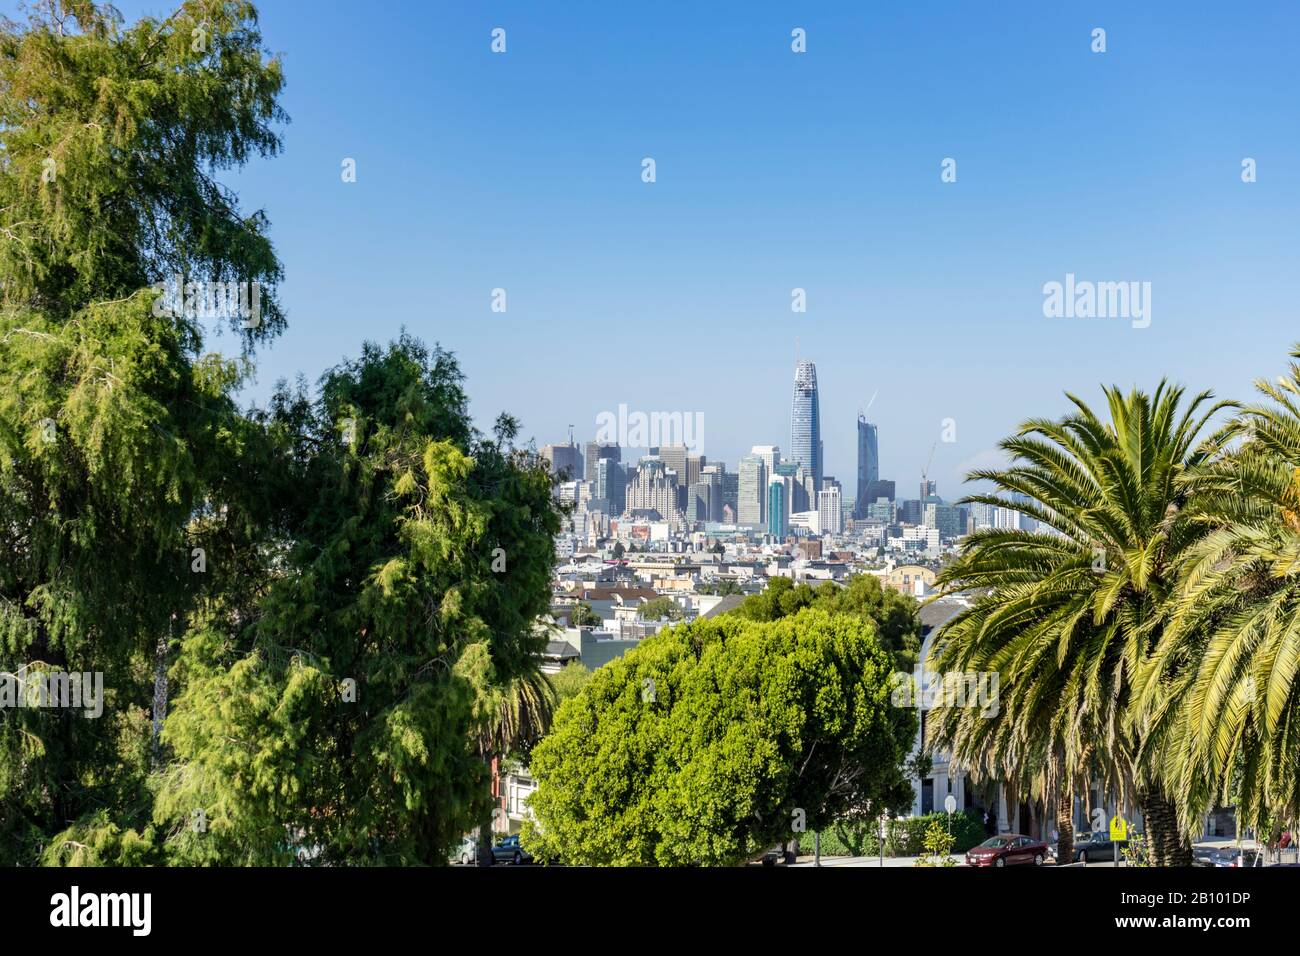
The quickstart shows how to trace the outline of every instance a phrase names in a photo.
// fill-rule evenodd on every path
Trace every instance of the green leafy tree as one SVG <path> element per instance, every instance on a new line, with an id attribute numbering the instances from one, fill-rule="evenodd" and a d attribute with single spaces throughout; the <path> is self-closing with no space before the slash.
<path id="1" fill-rule="evenodd" d="M 0 538 L 0 670 L 61 669 L 104 673 L 104 718 L 90 721 L 69 710 L 26 710 L 0 719 L 0 864 L 283 863 L 304 855 L 323 863 L 444 862 L 446 847 L 488 816 L 487 755 L 529 745 L 549 719 L 551 688 L 538 672 L 537 616 L 547 608 L 557 515 L 546 470 L 513 447 L 516 423 L 503 415 L 491 440 L 474 433 L 455 360 L 406 337 L 386 350 L 375 346 L 324 376 L 316 395 L 280 386 L 268 410 L 239 411 L 232 398 L 251 371 L 250 353 L 284 326 L 274 287 L 281 274 L 261 211 L 244 212 L 217 174 L 279 150 L 281 65 L 263 49 L 253 6 L 236 0 L 187 0 L 170 17 L 125 24 L 113 8 L 81 0 L 40 4 L 26 24 L 0 23 Z M 211 302 L 201 311 L 186 307 L 211 283 L 243 283 L 245 302 Z M 222 327 L 240 335 L 241 359 L 212 354 L 205 338 Z M 155 286 L 179 274 L 186 302 L 170 302 Z"/>
<path id="2" fill-rule="evenodd" d="M 584 865 L 724 865 L 737 863 L 803 829 L 813 831 L 853 809 L 910 806 L 912 791 L 901 768 L 917 727 L 914 710 L 891 706 L 893 661 L 876 639 L 874 625 L 864 618 L 809 609 L 781 621 L 756 622 L 733 616 L 697 621 L 662 632 L 619 659 L 596 669 L 584 690 L 561 707 L 551 731 L 535 749 L 529 766 L 540 787 L 529 801 L 537 821 L 525 821 L 523 841 L 539 858 Z"/>
<path id="3" fill-rule="evenodd" d="M 176 753 L 157 798 L 155 821 L 166 832 L 169 858 L 177 862 L 276 863 L 305 848 L 318 863 L 440 863 L 463 834 L 489 816 L 487 769 L 490 759 L 532 742 L 544 728 L 551 707 L 550 688 L 537 672 L 542 641 L 532 624 L 547 608 L 554 535 L 560 526 L 546 469 L 506 449 L 514 424 L 503 420 L 495 442 L 473 435 L 457 367 L 450 356 L 405 337 L 385 349 L 367 345 L 360 358 L 325 375 L 317 401 L 281 394 L 275 412 L 293 443 L 295 493 L 283 518 L 290 544 L 278 557 L 276 572 L 250 616 L 233 615 L 219 598 L 207 604 L 184 639 L 178 677 L 183 689 L 167 721 L 164 739 Z M 509 555 L 506 572 L 493 570 L 492 553 L 500 547 Z M 198 833 L 188 824 L 195 808 L 202 808 L 208 828 Z"/>
<path id="4" fill-rule="evenodd" d="M 894 655 L 900 670 L 911 670 L 920 649 L 920 623 L 917 616 L 918 606 L 914 599 L 884 586 L 874 575 L 855 575 L 843 586 L 826 581 L 815 589 L 807 584 L 794 584 L 789 578 L 773 577 L 763 592 L 746 598 L 733 613 L 756 621 L 773 621 L 794 614 L 808 606 L 834 613 L 849 613 L 872 620 L 881 644 Z"/>
<path id="5" fill-rule="evenodd" d="M 251 430 L 230 400 L 249 368 L 206 352 L 199 321 L 158 309 L 151 285 L 178 271 L 195 280 L 236 279 L 265 285 L 260 325 L 242 330 L 248 346 L 274 335 L 283 323 L 272 289 L 280 274 L 260 213 L 244 213 L 213 173 L 278 150 L 280 67 L 263 49 L 252 7 L 241 3 L 189 2 L 165 22 L 146 19 L 127 29 L 108 6 L 70 0 L 37 6 L 26 24 L 0 23 L 0 437 L 0 670 L 16 673 L 33 666 L 104 674 L 104 717 L 89 721 L 68 710 L 27 711 L 0 719 L 0 863 L 109 861 L 112 854 L 139 861 L 152 807 L 145 779 L 157 757 L 149 714 L 158 697 L 154 674 L 164 673 L 173 613 L 183 617 L 199 586 L 190 568 L 195 527 L 225 521 L 207 505 L 240 465 Z M 211 32 L 207 50 L 194 50 L 192 31 L 204 24 Z"/>
<path id="6" fill-rule="evenodd" d="M 696 590 L 700 594 L 716 595 L 720 596 L 739 595 L 742 591 L 738 582 L 732 579 L 721 579 L 698 586 Z"/>
<path id="7" fill-rule="evenodd" d="M 286 118 L 276 102 L 284 81 L 279 61 L 264 52 L 252 3 L 222 0 L 186 0 L 165 21 L 147 17 L 128 27 L 113 7 L 82 0 L 57 0 L 33 6 L 30 23 L 0 25 L 0 130 L 6 159 L 0 181 L 0 266 L 4 299 L 65 321 L 91 303 L 125 298 L 179 273 L 185 281 L 255 281 L 265 286 L 259 325 L 247 328 L 243 317 L 227 316 L 228 324 L 251 342 L 277 335 L 284 320 L 272 291 L 282 272 L 265 232 L 268 224 L 264 212 L 245 213 L 213 173 L 280 150 L 277 126 Z"/>
<path id="8" fill-rule="evenodd" d="M 579 695 L 590 679 L 592 671 L 579 662 L 574 661 L 561 668 L 559 672 L 549 677 L 557 699 L 557 706 Z"/>
<path id="9" fill-rule="evenodd" d="M 654 621 L 669 620 L 675 621 L 681 619 L 683 615 L 681 607 L 671 597 L 661 596 L 648 600 L 638 608 L 638 615 L 641 619 Z"/>
<path id="10" fill-rule="evenodd" d="M 574 605 L 570 618 L 571 626 L 576 627 L 588 626 L 593 627 L 600 627 L 603 623 L 601 617 L 595 612 L 589 603 L 581 601 Z"/>

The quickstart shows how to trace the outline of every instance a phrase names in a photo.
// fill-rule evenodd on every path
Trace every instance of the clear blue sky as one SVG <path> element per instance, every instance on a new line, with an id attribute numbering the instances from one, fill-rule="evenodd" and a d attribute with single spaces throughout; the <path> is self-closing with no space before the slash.
<path id="1" fill-rule="evenodd" d="M 884 476 L 910 496 L 944 417 L 957 420 L 957 443 L 939 446 L 931 473 L 948 499 L 960 495 L 959 474 L 1026 416 L 1062 413 L 1066 388 L 1096 397 L 1099 381 L 1152 386 L 1161 376 L 1247 398 L 1253 377 L 1278 374 L 1300 329 L 1295 310 L 1300 241 L 1300 3 L 879 3 L 350 3 L 267 0 L 259 4 L 267 46 L 285 56 L 285 153 L 231 178 L 248 209 L 265 208 L 285 271 L 289 332 L 259 356 L 258 400 L 280 376 L 317 375 L 371 338 L 389 339 L 402 327 L 458 353 L 479 425 L 509 409 L 540 444 L 561 440 L 572 422 L 580 441 L 593 437 L 597 413 L 618 407 L 704 412 L 704 452 L 731 465 L 755 442 L 787 446 L 795 349 L 818 364 L 827 470 L 854 491 L 854 413 L 874 393 Z M 1041 286 L 1070 272 L 1083 279 L 1152 282 L 1152 326 L 1138 330 L 1121 320 L 1045 319 Z M 164 2 L 123 2 L 124 14 L 171 12 Z M 508 289 L 509 312 L 489 311 L 491 288 Z M 790 289 L 807 289 L 808 313 L 791 314 Z M 506 28 L 508 53 L 490 53 L 490 30 Z M 807 29 L 808 53 L 790 52 L 791 28 Z M 940 160 L 957 159 L 958 182 L 940 183 Z M 1241 183 L 1242 157 L 1257 159 L 1258 183 Z M 357 159 L 358 183 L 340 182 L 342 158 Z M 1107 29 L 1107 53 L 1090 52 L 1092 28 Z M 658 182 L 640 181 L 644 156 L 656 158 Z"/>

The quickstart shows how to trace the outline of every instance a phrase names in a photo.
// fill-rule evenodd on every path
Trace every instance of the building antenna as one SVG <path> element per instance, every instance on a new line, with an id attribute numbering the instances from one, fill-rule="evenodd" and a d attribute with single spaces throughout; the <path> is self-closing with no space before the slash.
<path id="1" fill-rule="evenodd" d="M 570 447 L 574 447 L 574 428 L 573 424 L 569 424 L 569 443 Z"/>

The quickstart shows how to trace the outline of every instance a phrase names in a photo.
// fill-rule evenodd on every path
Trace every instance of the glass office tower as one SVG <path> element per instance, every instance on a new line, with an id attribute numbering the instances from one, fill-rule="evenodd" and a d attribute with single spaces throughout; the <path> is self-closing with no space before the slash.
<path id="1" fill-rule="evenodd" d="M 805 467 L 813 474 L 814 491 L 821 491 L 823 471 L 818 390 L 815 365 L 810 361 L 801 361 L 796 364 L 791 425 L 791 462 Z"/>
<path id="2" fill-rule="evenodd" d="M 879 477 L 878 427 L 866 421 L 864 414 L 859 413 L 857 420 L 857 493 L 856 506 L 854 514 L 857 519 L 866 517 L 867 509 L 874 501 L 873 492 Z"/>

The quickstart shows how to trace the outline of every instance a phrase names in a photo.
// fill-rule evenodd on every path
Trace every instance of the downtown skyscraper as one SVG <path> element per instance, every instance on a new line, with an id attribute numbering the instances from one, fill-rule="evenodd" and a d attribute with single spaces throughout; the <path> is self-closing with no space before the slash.
<path id="1" fill-rule="evenodd" d="M 813 475 L 814 491 L 821 491 L 823 471 L 819 400 L 815 364 L 810 361 L 799 361 L 795 368 L 794 391 L 791 421 L 791 462 L 796 465 L 802 465 Z"/>
<path id="2" fill-rule="evenodd" d="M 859 413 L 857 419 L 857 494 L 853 517 L 860 519 L 866 517 L 868 508 L 877 496 L 876 489 L 879 478 L 879 455 L 877 426 L 867 421 L 864 413 Z"/>
<path id="3" fill-rule="evenodd" d="M 768 479 L 770 472 L 762 455 L 756 453 L 741 458 L 738 467 L 736 520 L 738 524 L 752 528 L 759 528 L 765 523 Z"/>

